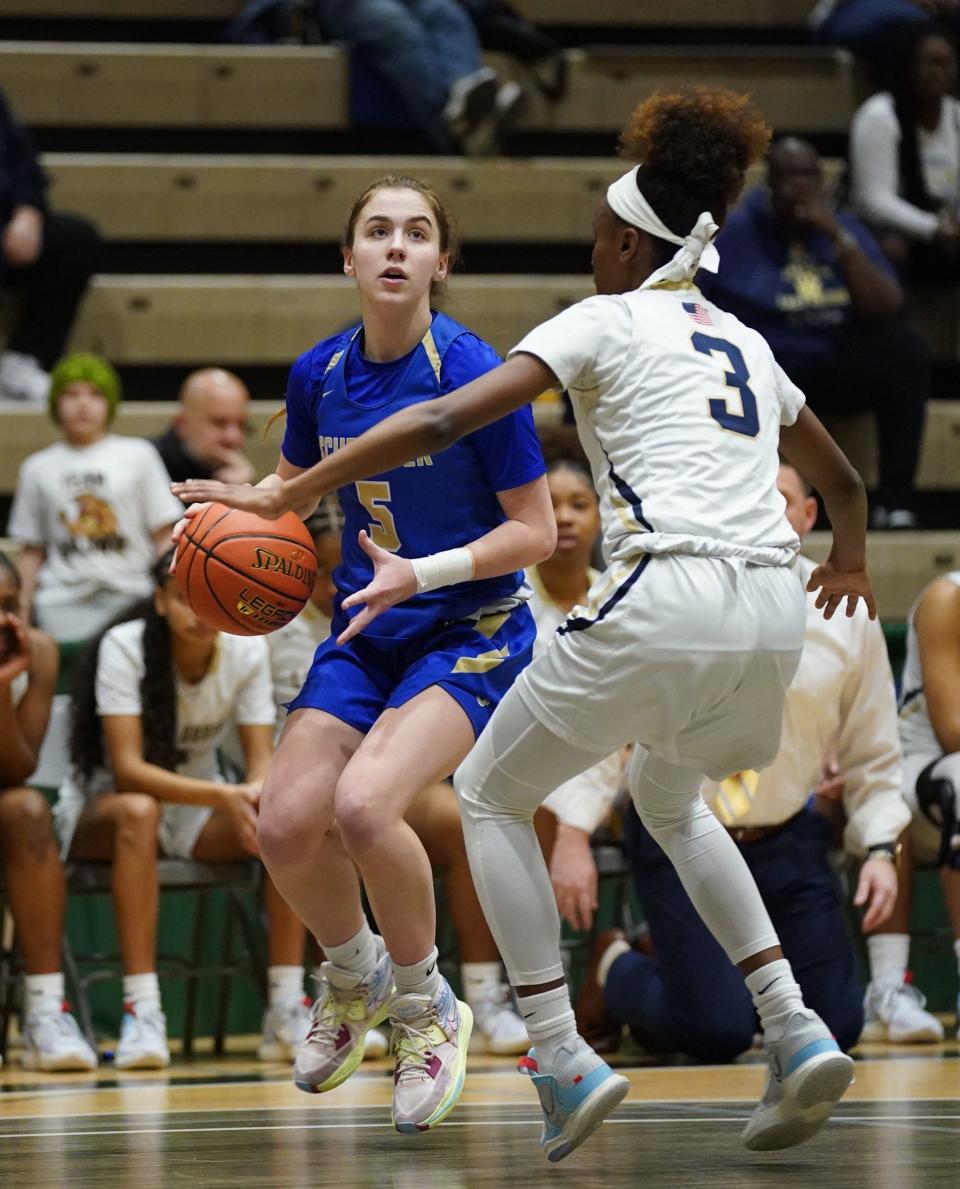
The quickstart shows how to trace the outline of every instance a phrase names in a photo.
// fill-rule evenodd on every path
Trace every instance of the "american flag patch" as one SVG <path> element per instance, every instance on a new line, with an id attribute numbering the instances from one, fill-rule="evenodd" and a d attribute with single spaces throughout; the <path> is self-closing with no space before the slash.
<path id="1" fill-rule="evenodd" d="M 690 302 L 683 302 L 682 305 L 685 312 L 696 322 L 701 325 L 714 326 L 713 322 L 706 307 L 698 303 Z"/>

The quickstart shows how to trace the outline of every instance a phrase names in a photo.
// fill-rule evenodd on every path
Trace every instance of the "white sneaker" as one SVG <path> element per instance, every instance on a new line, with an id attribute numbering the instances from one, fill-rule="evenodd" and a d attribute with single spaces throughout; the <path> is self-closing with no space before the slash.
<path id="1" fill-rule="evenodd" d="M 508 1055 L 526 1053 L 530 1046 L 527 1030 L 514 1005 L 510 988 L 504 984 L 500 984 L 491 996 L 469 1002 L 474 1016 L 475 1033 L 489 1054 Z"/>
<path id="2" fill-rule="evenodd" d="M 854 1066 L 852 1059 L 841 1051 L 823 1021 L 812 1011 L 804 1008 L 790 1016 L 779 1040 L 766 1042 L 765 1053 L 769 1066 L 765 1091 L 741 1136 L 746 1148 L 757 1151 L 771 1151 L 792 1147 L 812 1137 L 825 1125 L 835 1105 L 853 1080 Z"/>
<path id="3" fill-rule="evenodd" d="M 165 1015 L 160 1008 L 148 1009 L 142 1013 L 137 1013 L 131 1005 L 125 1005 L 121 1023 L 120 1035 L 114 1063 L 117 1069 L 152 1069 L 166 1067 L 171 1063 L 167 1040 Z"/>
<path id="4" fill-rule="evenodd" d="M 384 1032 L 377 1028 L 371 1028 L 364 1034 L 363 1060 L 373 1060 L 385 1058 L 389 1051 L 390 1043 Z"/>
<path id="5" fill-rule="evenodd" d="M 33 404 L 44 404 L 47 400 L 50 388 L 50 375 L 44 370 L 33 356 L 8 351 L 0 357 L 0 399 Z"/>
<path id="6" fill-rule="evenodd" d="M 867 1041 L 886 1041 L 893 1043 L 941 1042 L 944 1038 L 944 1028 L 937 1018 L 925 1010 L 926 999 L 919 990 L 910 984 L 887 981 L 868 985 L 864 999 L 865 1023 L 860 1039 Z"/>
<path id="7" fill-rule="evenodd" d="M 64 1003 L 62 1008 L 49 1010 L 42 1007 L 27 1014 L 22 1037 L 23 1043 L 22 1064 L 25 1069 L 53 1072 L 97 1069 L 98 1056 L 84 1036 L 75 1018 Z"/>
<path id="8" fill-rule="evenodd" d="M 305 1038 L 309 1029 L 311 1001 L 307 996 L 299 995 L 267 1008 L 264 1014 L 262 1026 L 262 1039 L 258 1051 L 259 1061 L 293 1063 L 298 1047 Z"/>

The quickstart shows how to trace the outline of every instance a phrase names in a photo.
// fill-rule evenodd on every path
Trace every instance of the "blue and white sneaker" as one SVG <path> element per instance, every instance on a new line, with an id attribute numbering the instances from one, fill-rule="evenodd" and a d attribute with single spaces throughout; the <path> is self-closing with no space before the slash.
<path id="1" fill-rule="evenodd" d="M 628 1079 L 614 1072 L 602 1059 L 589 1073 L 576 1076 L 570 1086 L 562 1086 L 553 1075 L 540 1073 L 534 1050 L 533 1048 L 518 1064 L 519 1071 L 530 1076 L 537 1090 L 544 1116 L 540 1142 L 549 1162 L 559 1162 L 588 1138 L 604 1119 L 625 1097 L 629 1088 Z"/>
<path id="2" fill-rule="evenodd" d="M 854 1079 L 854 1061 L 842 1052 L 823 1021 L 814 1012 L 804 1009 L 791 1015 L 780 1039 L 766 1045 L 764 1050 L 770 1066 L 764 1094 L 740 1137 L 748 1149 L 760 1151 L 778 1150 L 795 1146 L 810 1138 L 824 1126 L 836 1104 Z"/>

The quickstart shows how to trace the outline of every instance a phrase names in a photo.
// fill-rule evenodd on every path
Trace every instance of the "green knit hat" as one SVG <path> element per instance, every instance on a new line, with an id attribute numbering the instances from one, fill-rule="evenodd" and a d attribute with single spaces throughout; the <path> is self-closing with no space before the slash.
<path id="1" fill-rule="evenodd" d="M 122 385 L 116 372 L 110 363 L 96 355 L 85 353 L 73 353 L 62 358 L 52 369 L 48 405 L 50 415 L 55 422 L 59 420 L 57 414 L 57 404 L 59 396 L 72 382 L 85 381 L 96 387 L 106 399 L 108 404 L 108 421 L 112 421 L 122 396 Z"/>

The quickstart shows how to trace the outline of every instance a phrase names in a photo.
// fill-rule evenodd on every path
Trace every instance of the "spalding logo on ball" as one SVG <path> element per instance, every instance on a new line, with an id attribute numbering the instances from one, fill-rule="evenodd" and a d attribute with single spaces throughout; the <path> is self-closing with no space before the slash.
<path id="1" fill-rule="evenodd" d="M 299 613 L 310 597 L 317 577 L 317 563 L 312 539 L 300 518 L 291 511 L 273 521 L 214 502 L 190 521 L 178 545 L 174 572 L 180 592 L 201 620 L 209 626 L 234 635 L 265 635 L 285 625 Z"/>

